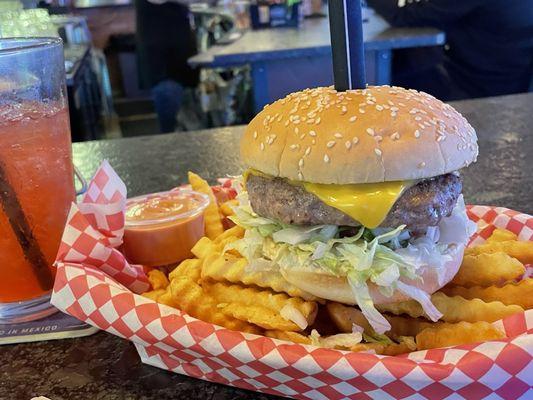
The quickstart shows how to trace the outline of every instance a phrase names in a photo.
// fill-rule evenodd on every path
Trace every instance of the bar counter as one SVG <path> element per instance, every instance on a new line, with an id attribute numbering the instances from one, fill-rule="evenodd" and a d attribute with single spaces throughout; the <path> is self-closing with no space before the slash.
<path id="1" fill-rule="evenodd" d="M 156 400 L 177 399 L 274 399 L 274 397 L 210 383 L 160 370 L 141 364 L 132 343 L 103 332 L 84 338 L 5 346 L 0 347 L 0 399 L 29 399 L 36 395 L 46 396 L 53 400 L 82 399 L 152 399 Z M 107 159 L 126 183 L 131 196 L 170 188 L 185 182 L 187 170 L 193 170 L 212 181 L 226 174 L 237 174 L 241 169 L 238 153 L 238 141 L 244 127 L 232 127 L 220 129 L 106 141 L 98 141 L 74 144 L 74 161 L 85 176 L 90 177 L 103 159 Z M 479 137 L 480 155 L 477 163 L 463 171 L 466 203 L 505 206 L 533 215 L 533 175 L 531 169 L 533 150 L 533 115 L 531 108 L 533 97 L 532 93 L 452 103 L 475 127 Z"/>

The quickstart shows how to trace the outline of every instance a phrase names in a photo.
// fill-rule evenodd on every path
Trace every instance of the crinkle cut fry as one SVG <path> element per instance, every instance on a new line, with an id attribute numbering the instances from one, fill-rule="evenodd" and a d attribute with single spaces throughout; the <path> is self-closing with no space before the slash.
<path id="1" fill-rule="evenodd" d="M 508 254 L 508 255 L 517 259 L 524 264 L 533 264 L 533 241 L 521 241 L 510 240 L 506 241 L 489 241 L 483 244 L 465 249 L 465 255 L 475 255 L 483 253 L 489 253 L 502 252 Z"/>
<path id="2" fill-rule="evenodd" d="M 494 253 L 485 253 L 469 255 L 464 256 L 460 269 L 452 281 L 452 284 L 469 287 L 472 286 L 491 286 L 521 278 L 525 272 L 525 267 L 520 261 L 502 252 L 496 252 Z"/>
<path id="3" fill-rule="evenodd" d="M 149 271 L 147 275 L 149 283 L 154 290 L 161 289 L 165 289 L 169 284 L 169 280 L 168 280 L 166 275 L 161 271 L 156 269 L 152 269 L 154 270 Z"/>
<path id="4" fill-rule="evenodd" d="M 383 355 L 394 356 L 411 352 L 416 350 L 417 348 L 416 344 L 413 337 L 400 337 L 400 343 L 385 344 L 383 343 L 361 343 L 352 347 L 350 350 L 355 352 L 368 351 L 372 351 L 379 355 Z"/>
<path id="5" fill-rule="evenodd" d="M 352 332 L 353 323 L 354 324 L 364 329 L 365 333 L 373 334 L 374 331 L 360 310 L 352 306 L 349 306 L 333 302 L 327 303 L 327 310 L 330 317 L 340 331 L 346 333 Z M 443 324 L 443 322 L 431 322 L 420 318 L 416 318 L 383 314 L 391 326 L 391 330 L 386 333 L 395 337 L 404 337 L 415 336 L 424 329 Z"/>
<path id="6" fill-rule="evenodd" d="M 524 311 L 522 307 L 515 305 L 505 305 L 500 302 L 494 302 L 486 303 L 479 299 L 465 299 L 459 296 L 449 297 L 440 291 L 431 296 L 431 300 L 435 306 L 443 315 L 441 320 L 446 322 L 457 323 L 462 321 L 471 322 L 483 321 L 492 322 L 496 321 L 510 315 L 516 314 Z M 383 312 L 389 312 L 397 315 L 406 314 L 414 318 L 421 317 L 426 317 L 421 305 L 413 300 L 408 301 L 378 305 L 377 308 Z"/>
<path id="7" fill-rule="evenodd" d="M 260 306 L 244 305 L 237 303 L 221 303 L 217 305 L 223 313 L 231 317 L 254 324 L 264 329 L 272 330 L 293 331 L 291 332 L 302 330 L 294 323 L 285 319 L 278 313 Z"/>
<path id="8" fill-rule="evenodd" d="M 314 322 L 318 308 L 316 303 L 305 301 L 297 297 L 290 297 L 284 293 L 274 293 L 266 289 L 259 289 L 255 287 L 243 287 L 239 285 L 217 282 L 203 281 L 204 290 L 220 304 L 238 304 L 242 308 L 250 308 L 250 315 L 256 315 L 257 306 L 265 310 L 265 315 L 269 311 L 277 315 L 286 307 L 290 308 L 295 312 L 299 312 L 309 326 Z M 232 313 L 238 313 L 233 306 L 226 309 L 227 313 L 230 308 Z M 283 330 L 300 330 L 296 324 L 290 329 Z M 272 327 L 266 329 L 282 329 Z M 244 315 L 241 310 L 238 315 Z"/>
<path id="9" fill-rule="evenodd" d="M 501 331 L 488 322 L 480 321 L 473 323 L 463 321 L 455 324 L 445 324 L 441 326 L 432 328 L 428 328 L 424 330 L 416 336 L 416 341 L 418 350 L 423 350 L 472 343 L 501 339 L 506 336 Z"/>
<path id="10" fill-rule="evenodd" d="M 177 308 L 198 319 L 234 330 L 251 333 L 260 334 L 262 331 L 257 327 L 240 320 L 228 316 L 218 309 L 216 300 L 203 291 L 201 287 L 188 276 L 178 276 L 171 280 L 170 286 L 172 297 L 177 302 Z"/>
<path id="11" fill-rule="evenodd" d="M 170 272 L 169 276 L 169 280 L 171 281 L 176 278 L 182 276 L 186 276 L 196 282 L 200 279 L 201 269 L 202 260 L 198 259 L 186 259 L 179 264 L 174 270 Z"/>
<path id="12" fill-rule="evenodd" d="M 308 301 L 317 301 L 317 297 L 310 294 L 300 289 L 286 281 L 279 271 L 254 271 L 249 269 L 247 260 L 243 258 L 238 258 L 227 255 L 216 254 L 212 254 L 205 259 L 202 268 L 202 278 L 209 278 L 215 281 L 227 281 L 233 283 L 241 283 L 247 286 L 252 285 L 264 288 L 269 288 L 276 292 L 283 292 L 292 297 L 300 297 Z"/>
<path id="13" fill-rule="evenodd" d="M 295 343 L 304 344 L 308 344 L 308 345 L 312 343 L 309 337 L 297 332 L 286 331 L 274 330 L 265 330 L 265 336 L 277 339 Z"/>
<path id="14" fill-rule="evenodd" d="M 527 310 L 533 308 L 533 278 L 528 278 L 515 283 L 508 283 L 500 287 L 495 286 L 485 287 L 478 286 L 468 287 L 449 285 L 440 290 L 450 296 L 460 296 L 467 299 L 471 299 L 478 298 L 486 302 L 499 301 L 507 305 L 511 305 L 515 304 L 520 306 Z"/>
<path id="15" fill-rule="evenodd" d="M 207 182 L 195 173 L 188 171 L 188 178 L 193 190 L 209 195 L 210 203 L 204 212 L 205 228 L 206 236 L 212 239 L 215 238 L 224 232 L 222 221 L 222 218 L 219 211 L 217 201 L 213 193 L 211 188 Z"/>

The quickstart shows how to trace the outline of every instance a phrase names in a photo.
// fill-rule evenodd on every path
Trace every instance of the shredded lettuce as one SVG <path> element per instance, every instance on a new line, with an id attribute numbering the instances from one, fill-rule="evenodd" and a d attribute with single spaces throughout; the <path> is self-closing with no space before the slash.
<path id="1" fill-rule="evenodd" d="M 285 276 L 284 271 L 295 270 L 306 270 L 346 278 L 352 290 L 354 300 L 377 333 L 382 334 L 390 329 L 390 325 L 375 307 L 369 289 L 369 283 L 374 284 L 382 295 L 389 297 L 398 291 L 419 302 L 428 316 L 433 320 L 437 320 L 441 315 L 431 302 L 428 294 L 411 283 L 421 281 L 419 269 L 429 266 L 434 269 L 439 281 L 443 279 L 445 263 L 452 257 L 447 252 L 452 243 L 464 243 L 472 233 L 472 228 L 466 216 L 464 203 L 461 197 L 451 216 L 443 219 L 439 226 L 429 229 L 424 237 L 412 237 L 403 225 L 393 229 L 376 229 L 372 230 L 362 227 L 354 236 L 342 237 L 342 227 L 330 225 L 304 226 L 287 225 L 255 214 L 249 204 L 247 193 L 243 191 L 238 196 L 239 206 L 235 207 L 235 214 L 231 219 L 246 230 L 244 238 L 228 245 L 226 249 L 235 249 L 249 261 L 249 268 L 277 269 Z"/>

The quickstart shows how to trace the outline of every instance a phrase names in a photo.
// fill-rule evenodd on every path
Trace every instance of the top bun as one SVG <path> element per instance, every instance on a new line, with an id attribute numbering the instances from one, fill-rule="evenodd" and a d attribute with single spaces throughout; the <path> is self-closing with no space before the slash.
<path id="1" fill-rule="evenodd" d="M 371 86 L 366 89 L 338 92 L 331 88 L 316 88 L 293 93 L 267 106 L 249 123 L 241 142 L 241 160 L 250 167 L 270 175 L 294 180 L 328 184 L 351 184 L 427 178 L 455 171 L 475 161 L 478 153 L 477 138 L 475 131 L 462 115 L 450 106 L 425 93 L 396 87 L 382 86 Z"/>

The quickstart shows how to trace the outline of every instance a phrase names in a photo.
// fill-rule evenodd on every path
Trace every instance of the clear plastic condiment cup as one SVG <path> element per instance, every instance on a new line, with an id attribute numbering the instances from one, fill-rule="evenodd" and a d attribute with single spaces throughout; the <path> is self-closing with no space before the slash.
<path id="1" fill-rule="evenodd" d="M 124 240 L 122 249 L 126 257 L 130 262 L 147 266 L 162 266 L 174 264 L 192 256 L 191 249 L 204 234 L 204 212 L 210 201 L 208 195 L 184 189 L 174 189 L 174 190 L 135 197 L 127 201 Z"/>

